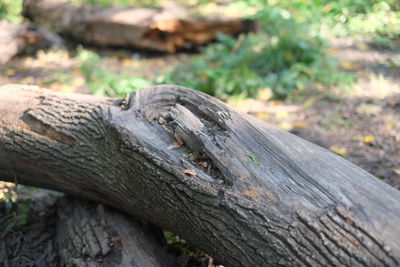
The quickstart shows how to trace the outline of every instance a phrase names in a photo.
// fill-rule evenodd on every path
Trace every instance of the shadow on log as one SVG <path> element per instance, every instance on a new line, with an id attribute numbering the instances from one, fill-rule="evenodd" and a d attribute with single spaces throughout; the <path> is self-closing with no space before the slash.
<path id="1" fill-rule="evenodd" d="M 186 10 L 180 6 L 171 4 L 162 9 L 138 8 L 119 8 L 111 7 L 107 8 L 91 5 L 78 5 L 62 0 L 24 0 L 24 16 L 39 24 L 50 28 L 61 35 L 70 36 L 77 41 L 97 46 L 113 46 L 146 49 L 172 53 L 181 49 L 185 49 L 211 42 L 215 39 L 218 32 L 230 35 L 234 35 L 255 30 L 256 26 L 255 21 L 246 19 L 196 18 L 188 14 Z"/>
<path id="2" fill-rule="evenodd" d="M 313 266 L 395 266 L 400 264 L 400 232 L 397 227 L 400 217 L 400 192 L 342 158 L 287 132 L 275 128 L 253 117 L 237 112 L 222 102 L 200 92 L 176 86 L 158 86 L 140 90 L 131 94 L 128 100 L 108 99 L 76 94 L 63 94 L 28 86 L 8 85 L 0 88 L 0 177 L 11 182 L 17 177 L 19 183 L 44 187 L 104 203 L 145 219 L 165 229 L 169 229 L 227 266 L 304 265 Z"/>

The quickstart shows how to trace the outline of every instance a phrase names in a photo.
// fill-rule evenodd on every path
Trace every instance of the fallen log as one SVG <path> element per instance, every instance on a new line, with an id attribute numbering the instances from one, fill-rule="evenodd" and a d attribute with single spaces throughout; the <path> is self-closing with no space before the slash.
<path id="1" fill-rule="evenodd" d="M 57 237 L 59 248 L 60 266 L 161 266 L 170 267 L 177 266 L 175 259 L 164 250 L 156 235 L 149 231 L 144 231 L 139 222 L 132 218 L 118 211 L 102 205 L 75 199 L 65 199 L 59 204 L 58 213 L 59 217 L 57 229 Z"/>
<path id="2" fill-rule="evenodd" d="M 69 36 L 79 42 L 102 47 L 111 46 L 146 49 L 172 53 L 178 50 L 204 44 L 215 40 L 218 32 L 230 35 L 236 35 L 240 33 L 255 30 L 255 21 L 244 19 L 198 18 L 191 16 L 181 7 L 174 5 L 169 5 L 161 9 L 139 8 L 121 8 L 111 7 L 105 8 L 88 4 L 80 5 L 73 4 L 69 1 L 59 0 L 24 0 L 24 16 L 39 24 L 50 28 L 59 34 Z"/>
<path id="3" fill-rule="evenodd" d="M 227 266 L 303 265 L 314 266 L 395 266 L 400 264 L 400 232 L 398 226 L 400 215 L 400 192 L 342 158 L 287 132 L 275 128 L 257 119 L 236 111 L 218 100 L 199 92 L 176 86 L 160 86 L 139 90 L 126 99 L 108 99 L 76 94 L 62 94 L 30 86 L 7 85 L 0 88 L 0 177 L 5 180 L 52 189 L 104 203 L 140 217 L 177 234 Z"/>
<path id="4" fill-rule="evenodd" d="M 63 41 L 60 37 L 44 28 L 38 25 L 32 23 L 18 24 L 13 24 L 6 21 L 0 21 L 0 65 L 8 62 L 11 58 L 20 53 L 29 52 L 33 52 L 39 49 L 44 48 L 48 48 L 52 46 L 61 45 Z"/>

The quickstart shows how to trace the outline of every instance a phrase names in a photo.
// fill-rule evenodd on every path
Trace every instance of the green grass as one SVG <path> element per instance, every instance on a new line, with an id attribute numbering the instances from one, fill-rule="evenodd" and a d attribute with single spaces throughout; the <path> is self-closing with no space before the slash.
<path id="1" fill-rule="evenodd" d="M 355 79 L 354 75 L 339 71 L 338 64 L 329 55 L 328 50 L 329 46 L 325 38 L 336 36 L 362 36 L 370 38 L 372 45 L 390 49 L 394 48 L 394 41 L 400 38 L 400 2 L 392 0 L 345 0 L 341 1 L 325 0 L 277 0 L 268 2 L 259 0 L 246 0 L 233 3 L 243 10 L 251 8 L 258 10 L 254 17 L 262 23 L 262 29 L 259 33 L 243 36 L 237 40 L 226 36 L 219 36 L 219 43 L 208 47 L 204 51 L 199 57 L 190 63 L 172 70 L 162 77 L 159 82 L 175 83 L 200 90 L 222 99 L 234 96 L 255 97 L 260 90 L 272 90 L 275 96 L 279 98 L 289 96 L 294 92 L 318 85 L 327 89 L 333 86 L 340 86 L 348 89 Z"/>
<path id="2" fill-rule="evenodd" d="M 329 87 L 344 83 L 349 84 L 353 79 L 351 75 L 340 72 L 335 61 L 328 54 L 328 44 L 314 31 L 307 24 L 296 21 L 287 10 L 275 7 L 263 8 L 255 16 L 262 24 L 262 30 L 256 34 L 242 35 L 238 40 L 224 35 L 218 35 L 219 42 L 206 48 L 202 54 L 192 62 L 171 71 L 161 78 L 161 82 L 178 84 L 197 89 L 222 99 L 232 96 L 242 95 L 246 97 L 255 97 L 260 90 L 272 90 L 277 98 L 285 97 L 297 90 L 301 90 L 318 83 Z"/>

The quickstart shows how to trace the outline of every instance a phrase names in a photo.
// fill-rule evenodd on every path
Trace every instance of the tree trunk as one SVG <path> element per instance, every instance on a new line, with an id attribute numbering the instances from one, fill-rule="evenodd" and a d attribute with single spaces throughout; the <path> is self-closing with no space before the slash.
<path id="1" fill-rule="evenodd" d="M 146 49 L 172 53 L 178 50 L 204 44 L 215 40 L 217 33 L 221 32 L 230 35 L 236 35 L 240 33 L 255 30 L 256 26 L 254 20 L 236 19 L 226 19 L 196 18 L 189 15 L 185 9 L 176 5 L 170 5 L 160 10 L 145 8 L 119 8 L 111 7 L 107 8 L 91 5 L 75 5 L 63 0 L 24 0 L 24 16 L 39 24 L 47 26 L 60 34 L 73 37 L 76 41 L 98 46 L 114 46 Z"/>
<path id="2" fill-rule="evenodd" d="M 153 233 L 144 231 L 139 223 L 135 219 L 110 208 L 100 205 L 75 199 L 67 201 L 65 199 L 58 209 L 59 217 L 57 231 L 57 236 L 59 247 L 61 266 L 154 266 L 172 267 L 177 265 L 171 255 L 168 255 L 163 249 Z"/>
<path id="3" fill-rule="evenodd" d="M 50 47 L 54 45 L 58 45 L 62 44 L 62 39 L 58 36 L 52 33 L 46 29 L 40 26 L 36 25 L 32 23 L 24 24 L 13 24 L 6 21 L 0 21 L 0 65 L 7 63 L 12 57 L 20 53 L 27 52 L 32 52 L 38 49 L 42 48 L 46 48 Z"/>
<path id="4" fill-rule="evenodd" d="M 169 229 L 227 266 L 304 265 L 313 266 L 395 266 L 400 264 L 400 192 L 340 157 L 291 134 L 273 127 L 257 119 L 238 112 L 218 100 L 199 92 L 176 86 L 157 86 L 133 92 L 127 100 L 108 99 L 76 94 L 63 94 L 28 86 L 9 85 L 0 88 L 0 177 L 6 180 L 53 189 L 104 203 L 145 219 L 165 229 Z"/>

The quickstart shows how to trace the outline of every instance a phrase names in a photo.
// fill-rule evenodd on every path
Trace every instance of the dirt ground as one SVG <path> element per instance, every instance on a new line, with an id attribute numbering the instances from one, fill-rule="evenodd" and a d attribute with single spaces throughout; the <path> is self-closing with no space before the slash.
<path id="1" fill-rule="evenodd" d="M 350 93 L 339 96 L 332 96 L 328 95 L 322 96 L 308 107 L 303 107 L 302 112 L 294 114 L 296 119 L 305 123 L 309 126 L 292 129 L 293 133 L 319 145 L 337 152 L 362 168 L 394 187 L 400 190 L 400 58 L 400 45 L 397 51 L 387 51 L 375 49 L 367 46 L 364 41 L 350 40 L 337 40 L 334 44 L 334 56 L 339 59 L 345 69 L 356 72 L 358 79 L 354 89 Z M 306 104 L 311 99 L 305 99 Z"/>
<path id="2" fill-rule="evenodd" d="M 262 101 L 252 100 L 230 103 L 238 108 L 253 115 L 334 152 L 344 157 L 394 187 L 400 190 L 400 45 L 396 51 L 381 50 L 369 46 L 366 40 L 342 39 L 332 41 L 331 54 L 337 58 L 343 70 L 356 73 L 358 80 L 352 89 L 334 88 L 328 91 L 324 89 L 313 89 L 300 92 L 292 98 L 282 102 L 278 101 Z"/>
<path id="3" fill-rule="evenodd" d="M 243 100 L 229 103 L 235 107 L 273 124 L 332 151 L 344 157 L 394 187 L 400 190 L 400 45 L 397 51 L 380 50 L 369 46 L 366 41 L 350 39 L 333 40 L 331 52 L 339 61 L 344 70 L 356 73 L 359 78 L 353 90 L 346 92 L 341 88 L 335 88 L 328 92 L 317 88 L 299 93 L 292 98 L 284 101 Z M 0 262 L 6 258 L 8 266 L 53 266 L 57 259 L 54 244 L 50 237 L 55 229 L 54 219 L 55 212 L 51 201 L 37 209 L 45 198 L 34 198 L 26 222 L 21 228 L 6 229 L 7 225 L 15 222 L 15 213 L 0 212 L 0 254 Z M 33 84 L 65 92 L 73 92 L 90 93 L 79 70 L 79 62 L 65 51 L 54 50 L 46 52 L 41 51 L 34 57 L 24 56 L 13 59 L 6 67 L 0 70 L 0 84 L 10 83 Z M 193 56 L 185 54 L 171 55 L 154 55 L 124 51 L 102 50 L 102 54 L 109 57 L 103 63 L 112 70 L 129 69 L 132 74 L 152 78 L 166 68 L 180 64 Z M 25 195 L 33 191 L 23 189 L 20 193 L 23 200 Z M 42 191 L 37 189 L 35 194 L 40 196 Z M 54 82 L 55 78 L 64 82 Z M 66 73 L 72 73 L 69 77 Z"/>

